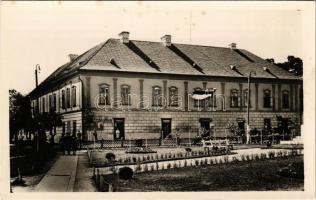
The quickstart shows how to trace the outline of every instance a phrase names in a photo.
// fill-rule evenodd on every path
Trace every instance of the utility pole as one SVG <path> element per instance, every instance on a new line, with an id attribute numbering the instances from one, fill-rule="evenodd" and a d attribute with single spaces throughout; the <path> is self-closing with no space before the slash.
<path id="1" fill-rule="evenodd" d="M 250 142 L 250 115 L 249 111 L 250 101 L 250 84 L 251 74 L 257 75 L 256 74 L 256 72 L 252 71 L 251 70 L 248 76 L 248 87 L 247 102 L 247 127 L 246 140 L 246 144 L 249 144 Z"/>
<path id="2" fill-rule="evenodd" d="M 36 64 L 35 69 L 35 77 L 36 89 L 38 86 L 38 74 L 41 69 L 40 70 L 40 65 L 38 64 Z M 39 134 L 40 136 L 39 131 L 40 131 L 39 128 L 40 127 L 38 127 L 37 132 L 36 147 L 37 152 L 39 152 Z M 39 97 L 36 97 L 36 113 L 39 114 Z M 37 126 L 38 126 L 40 125 L 38 123 Z"/>

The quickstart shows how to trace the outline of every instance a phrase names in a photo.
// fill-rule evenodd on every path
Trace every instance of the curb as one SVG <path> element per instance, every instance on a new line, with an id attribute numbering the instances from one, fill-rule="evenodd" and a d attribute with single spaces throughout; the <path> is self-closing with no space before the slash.
<path id="1" fill-rule="evenodd" d="M 78 154 L 76 155 L 76 159 L 75 164 L 76 162 L 74 169 L 71 174 L 67 189 L 67 192 L 73 192 L 74 188 L 75 181 L 76 177 L 76 175 L 78 164 Z"/>

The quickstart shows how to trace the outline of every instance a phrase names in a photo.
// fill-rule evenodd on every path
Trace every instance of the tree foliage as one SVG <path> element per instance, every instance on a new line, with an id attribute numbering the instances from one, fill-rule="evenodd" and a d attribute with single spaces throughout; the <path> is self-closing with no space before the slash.
<path id="1" fill-rule="evenodd" d="M 269 58 L 265 60 L 269 62 L 270 62 L 289 72 L 297 76 L 302 76 L 303 74 L 303 62 L 301 58 L 290 55 L 287 57 L 287 61 L 283 63 L 275 63 L 275 62 L 273 58 Z"/>
<path id="2" fill-rule="evenodd" d="M 9 120 L 10 138 L 11 138 L 17 134 L 21 129 L 23 129 L 27 131 L 33 131 L 34 126 L 34 122 L 32 119 L 31 107 L 30 100 L 28 96 L 24 96 L 20 93 L 13 89 L 12 89 L 10 90 L 9 91 Z"/>

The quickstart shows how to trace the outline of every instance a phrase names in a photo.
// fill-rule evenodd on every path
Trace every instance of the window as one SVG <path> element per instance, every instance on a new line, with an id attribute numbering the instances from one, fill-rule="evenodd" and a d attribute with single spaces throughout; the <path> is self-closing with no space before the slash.
<path id="1" fill-rule="evenodd" d="M 204 104 L 205 106 L 205 100 L 204 99 L 202 100 L 198 100 L 194 99 L 194 107 L 198 107 L 199 108 L 203 107 Z M 194 92 L 198 92 L 203 90 L 200 88 L 194 88 Z"/>
<path id="2" fill-rule="evenodd" d="M 99 86 L 99 105 L 109 105 L 110 103 L 109 89 L 109 85 L 105 84 L 103 84 Z"/>
<path id="3" fill-rule="evenodd" d="M 178 106 L 178 88 L 173 86 L 171 87 L 169 87 L 169 106 Z"/>
<path id="4" fill-rule="evenodd" d="M 76 107 L 76 86 L 72 86 L 72 88 L 71 95 L 72 93 L 71 99 L 72 103 L 72 107 Z"/>
<path id="5" fill-rule="evenodd" d="M 53 95 L 53 111 L 56 111 L 56 104 L 57 98 L 55 92 Z"/>
<path id="6" fill-rule="evenodd" d="M 238 94 L 238 90 L 234 89 L 232 91 L 231 89 L 230 98 L 230 107 L 234 108 L 239 107 L 240 107 L 240 98 Z"/>
<path id="7" fill-rule="evenodd" d="M 151 89 L 153 90 L 152 93 L 153 94 L 152 103 L 153 106 L 162 106 L 162 95 L 161 97 L 162 91 L 160 86 L 155 86 Z"/>
<path id="8" fill-rule="evenodd" d="M 263 107 L 266 108 L 271 108 L 272 106 L 271 91 L 267 89 L 265 91 L 264 89 L 263 99 L 264 97 L 263 101 L 264 99 Z"/>
<path id="9" fill-rule="evenodd" d="M 245 89 L 243 92 L 243 106 L 246 107 L 247 107 L 248 103 L 248 89 Z M 250 96 L 249 103 L 249 107 L 251 107 L 251 98 Z M 250 89 L 250 93 L 251 95 L 251 91 Z"/>
<path id="10" fill-rule="evenodd" d="M 207 101 L 208 107 L 216 107 L 216 92 L 213 88 L 209 88 L 208 91 L 213 91 L 212 96 L 207 98 Z"/>
<path id="11" fill-rule="evenodd" d="M 77 124 L 76 126 L 76 121 L 73 121 L 73 130 L 72 128 L 73 132 L 71 133 L 76 134 L 77 130 L 76 132 Z"/>
<path id="12" fill-rule="evenodd" d="M 65 123 L 63 121 L 62 126 L 62 133 L 65 134 Z"/>
<path id="13" fill-rule="evenodd" d="M 44 114 L 45 110 L 45 97 L 43 97 L 42 100 L 42 111 Z"/>
<path id="14" fill-rule="evenodd" d="M 283 91 L 282 92 L 282 108 L 287 109 L 289 108 L 289 91 L 285 90 Z"/>
<path id="15" fill-rule="evenodd" d="M 66 91 L 66 102 L 67 108 L 70 108 L 70 88 L 67 88 Z"/>
<path id="16" fill-rule="evenodd" d="M 62 103 L 62 109 L 65 109 L 65 90 L 62 90 L 62 100 L 61 105 Z"/>
<path id="17" fill-rule="evenodd" d="M 49 103 L 49 110 L 50 112 L 54 110 L 52 110 L 53 108 L 53 102 L 52 95 L 49 95 L 49 99 L 48 97 Z"/>
<path id="18" fill-rule="evenodd" d="M 126 85 L 122 85 L 121 87 L 121 91 L 122 105 L 131 105 L 130 92 L 130 86 Z"/>

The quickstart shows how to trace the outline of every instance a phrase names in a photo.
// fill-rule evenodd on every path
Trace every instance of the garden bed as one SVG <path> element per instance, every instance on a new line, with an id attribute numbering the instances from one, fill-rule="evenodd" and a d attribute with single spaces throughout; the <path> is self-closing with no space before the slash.
<path id="1" fill-rule="evenodd" d="M 185 168 L 167 169 L 163 171 L 150 171 L 139 174 L 136 174 L 132 180 L 119 180 L 116 184 L 117 191 L 122 192 L 143 192 L 147 191 L 151 192 L 158 191 L 273 191 L 277 190 L 286 191 L 302 191 L 304 188 L 304 179 L 294 179 L 292 178 L 279 176 L 277 172 L 280 169 L 287 166 L 291 163 L 303 163 L 303 156 L 294 156 L 292 157 L 279 157 L 267 160 L 256 160 L 247 162 L 229 163 L 225 163 L 220 165 L 196 166 L 192 166 Z"/>
<path id="2" fill-rule="evenodd" d="M 131 165 L 147 163 L 160 162 L 166 161 L 179 160 L 199 158 L 214 156 L 230 155 L 236 153 L 216 152 L 207 152 L 199 148 L 195 148 L 190 152 L 186 152 L 185 148 L 172 148 L 172 154 L 170 151 L 166 152 L 165 149 L 160 149 L 158 148 L 154 150 L 158 153 L 151 154 L 149 155 L 145 153 L 140 153 L 126 154 L 124 150 L 119 151 L 115 151 L 116 158 L 115 162 L 109 162 L 105 157 L 107 153 L 113 153 L 113 151 L 99 151 L 91 150 L 93 151 L 88 150 L 88 154 L 90 162 L 90 166 L 95 167 L 103 167 L 125 165 Z"/>

